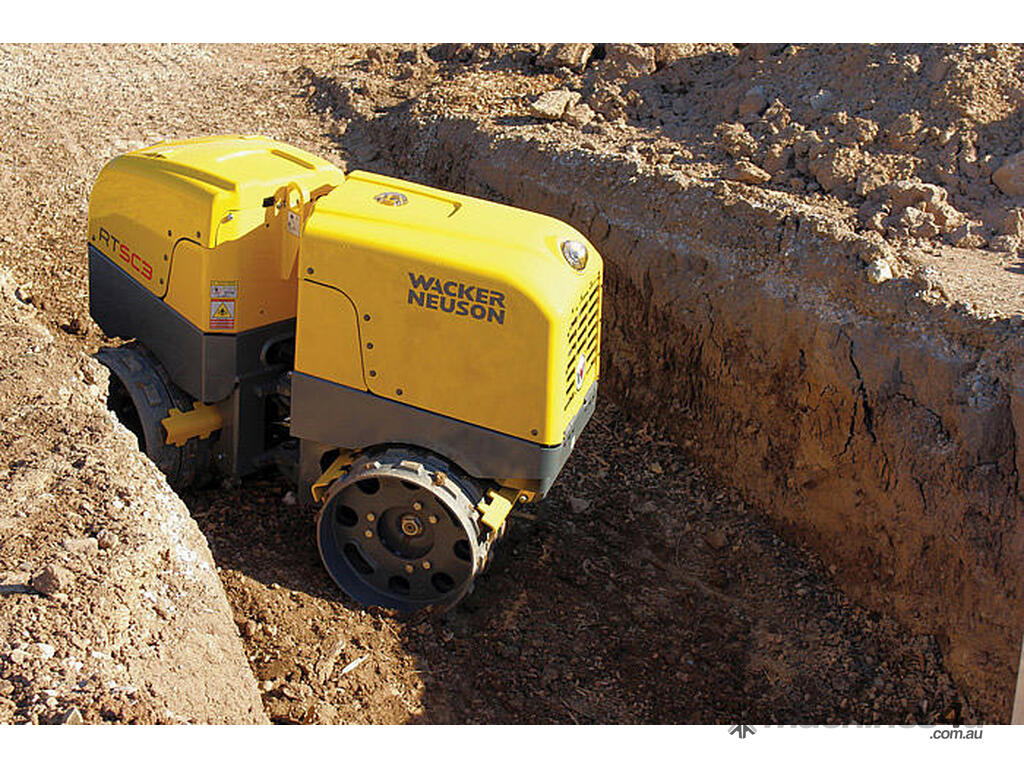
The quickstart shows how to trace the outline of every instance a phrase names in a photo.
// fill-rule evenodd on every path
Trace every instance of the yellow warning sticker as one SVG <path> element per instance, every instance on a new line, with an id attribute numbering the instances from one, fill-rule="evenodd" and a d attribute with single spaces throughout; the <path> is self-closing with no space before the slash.
<path id="1" fill-rule="evenodd" d="M 235 329 L 235 314 L 238 291 L 238 281 L 213 281 L 210 285 L 210 319 L 209 324 L 211 329 L 230 330 Z"/>

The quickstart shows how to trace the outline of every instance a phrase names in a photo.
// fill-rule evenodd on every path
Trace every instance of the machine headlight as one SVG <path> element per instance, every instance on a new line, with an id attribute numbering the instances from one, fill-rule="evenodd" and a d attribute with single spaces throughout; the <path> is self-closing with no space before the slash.
<path id="1" fill-rule="evenodd" d="M 563 256 L 568 264 L 577 271 L 581 271 L 586 267 L 588 255 L 586 246 L 582 243 L 572 240 L 566 240 L 561 243 L 560 249 Z"/>

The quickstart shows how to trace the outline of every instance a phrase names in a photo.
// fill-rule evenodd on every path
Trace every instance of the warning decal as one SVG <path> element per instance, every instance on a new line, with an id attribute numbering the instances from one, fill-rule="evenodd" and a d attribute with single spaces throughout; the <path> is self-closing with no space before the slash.
<path id="1" fill-rule="evenodd" d="M 211 329 L 231 330 L 235 329 L 235 314 L 238 289 L 237 281 L 216 281 L 210 283 L 210 316 L 209 325 Z"/>

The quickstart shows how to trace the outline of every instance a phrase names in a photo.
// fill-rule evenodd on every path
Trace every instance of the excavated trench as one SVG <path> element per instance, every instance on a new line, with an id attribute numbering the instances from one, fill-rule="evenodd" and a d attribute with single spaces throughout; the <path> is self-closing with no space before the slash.
<path id="1" fill-rule="evenodd" d="M 281 115 L 251 117 L 266 100 L 236 86 L 268 65 L 253 52 L 191 51 L 19 51 L 17 56 L 89 61 L 103 98 L 124 91 L 102 63 L 114 53 L 180 89 L 152 89 L 181 113 L 204 116 L 172 128 L 159 121 L 137 130 L 192 133 L 265 131 L 326 155 L 347 154 L 364 167 L 549 213 L 575 224 L 598 246 L 606 260 L 602 397 L 598 411 L 548 500 L 516 518 L 492 568 L 460 608 L 440 619 L 403 619 L 347 601 L 321 569 L 313 538 L 313 512 L 291 503 L 288 485 L 270 476 L 184 495 L 209 544 L 267 714 L 274 722 L 934 722 L 1007 720 L 1023 618 L 1016 598 L 1022 542 L 1016 485 L 1021 351 L 1008 320 L 987 320 L 921 297 L 931 287 L 907 277 L 874 287 L 863 276 L 875 246 L 815 209 L 769 191 L 651 171 L 630 159 L 516 134 L 516 126 L 433 113 L 412 101 L 362 117 L 342 108 L 334 82 L 292 73 L 290 50 L 271 79 Z M 8 242 L 38 248 L 44 234 L 74 253 L 100 138 L 63 136 L 74 160 L 66 169 L 28 163 L 13 176 L 30 181 L 68 176 L 72 183 L 46 198 L 76 201 L 52 227 L 42 219 Z M 77 335 L 85 305 L 83 263 L 68 262 L 68 275 L 6 247 L 3 258 L 38 281 L 54 331 Z M 60 69 L 27 63 L 25 72 L 54 71 L 53 80 L 23 91 L 53 114 L 68 99 Z M 292 90 L 305 85 L 312 91 L 315 120 Z M 320 119 L 335 120 L 337 133 L 319 134 Z M 75 348 L 99 340 L 91 327 Z M 146 101 L 146 114 L 171 107 Z M 26 201 L 42 185 L 26 183 Z"/>
<path id="2" fill-rule="evenodd" d="M 515 521 L 492 569 L 465 603 L 443 619 L 401 619 L 383 610 L 362 610 L 339 594 L 317 563 L 311 511 L 282 505 L 289 488 L 275 479 L 186 497 L 213 549 L 271 719 L 277 722 L 719 722 L 741 719 L 776 722 L 926 722 L 1009 719 L 1019 624 L 1011 590 L 1015 546 L 1014 433 L 1002 374 L 1015 349 L 1008 328 L 927 303 L 913 279 L 893 281 L 885 294 L 863 278 L 873 246 L 808 207 L 797 210 L 769 193 L 738 196 L 732 186 L 649 174 L 623 160 L 515 139 L 490 124 L 419 114 L 409 105 L 372 120 L 348 122 L 338 148 L 372 157 L 360 166 L 545 212 L 573 222 L 599 247 L 606 261 L 602 407 L 548 500 Z"/>
<path id="3" fill-rule="evenodd" d="M 825 215 L 780 194 L 740 185 L 653 171 L 629 159 L 517 135 L 513 126 L 430 113 L 410 101 L 367 118 L 342 109 L 331 80 L 311 77 L 313 101 L 326 111 L 335 110 L 346 129 L 338 139 L 344 150 L 373 159 L 361 165 L 433 185 L 525 207 L 568 220 L 596 244 L 606 260 L 602 391 L 627 410 L 650 419 L 713 475 L 736 488 L 791 540 L 810 546 L 853 598 L 919 633 L 937 638 L 948 668 L 982 719 L 1009 720 L 1024 614 L 1017 592 L 1024 546 L 1018 490 L 1022 344 L 1010 319 L 980 318 L 963 306 L 929 300 L 931 285 L 913 276 L 874 286 L 864 274 L 877 245 Z"/>

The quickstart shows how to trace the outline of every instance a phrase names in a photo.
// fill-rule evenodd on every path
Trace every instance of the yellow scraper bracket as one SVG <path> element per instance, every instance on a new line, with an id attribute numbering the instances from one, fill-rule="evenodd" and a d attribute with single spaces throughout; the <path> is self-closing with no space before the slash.
<path id="1" fill-rule="evenodd" d="M 222 427 L 222 419 L 217 409 L 211 405 L 195 402 L 193 410 L 183 412 L 176 408 L 170 408 L 168 416 L 160 421 L 167 433 L 166 443 L 178 446 L 184 446 L 188 440 L 194 437 L 206 439 L 215 431 Z"/>
<path id="2" fill-rule="evenodd" d="M 337 457 L 311 486 L 310 491 L 311 495 L 315 502 L 319 503 L 324 498 L 327 488 L 352 464 L 353 453 L 349 451 L 341 451 Z"/>
<path id="3" fill-rule="evenodd" d="M 496 490 L 490 490 L 486 493 L 485 498 L 477 504 L 477 509 L 482 515 L 481 522 L 495 532 L 499 531 L 521 494 L 519 489 L 503 487 Z"/>

